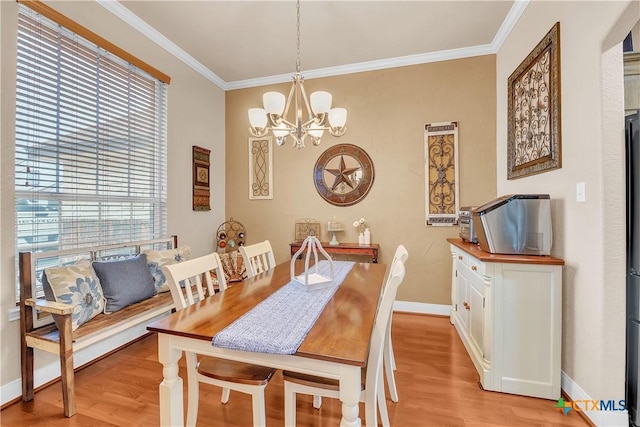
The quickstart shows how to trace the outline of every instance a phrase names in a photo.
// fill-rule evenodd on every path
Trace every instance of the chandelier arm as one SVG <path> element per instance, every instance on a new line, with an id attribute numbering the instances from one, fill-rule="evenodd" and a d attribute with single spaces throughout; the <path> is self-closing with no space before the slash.
<path id="1" fill-rule="evenodd" d="M 302 83 L 301 81 L 300 86 L 300 88 L 302 96 L 307 112 L 314 117 L 318 116 L 317 115 L 312 109 L 309 102 L 306 92 Z"/>
<path id="2" fill-rule="evenodd" d="M 263 137 L 268 133 L 269 129 L 268 127 L 262 128 L 257 128 L 249 127 L 249 131 L 252 136 L 260 138 L 261 137 Z"/>
<path id="3" fill-rule="evenodd" d="M 341 126 L 343 127 L 331 127 L 329 128 L 329 132 L 334 136 L 339 137 L 344 135 L 346 131 L 346 126 Z"/>
<path id="4" fill-rule="evenodd" d="M 277 114 L 273 113 L 268 113 L 267 115 L 269 123 L 274 127 L 278 125 L 283 121 L 283 117 Z"/>
<path id="5" fill-rule="evenodd" d="M 287 117 L 291 103 L 292 97 L 294 96 L 299 76 L 299 74 L 296 74 L 295 78 L 294 76 L 294 81 L 291 87 L 286 101 L 285 108 L 283 112 L 282 117 Z"/>
<path id="6" fill-rule="evenodd" d="M 319 114 L 314 114 L 312 120 L 316 122 L 318 125 L 322 125 L 324 130 L 330 129 L 329 128 L 329 126 L 325 124 L 325 120 L 327 117 L 327 113 L 317 113 Z"/>
<path id="7" fill-rule="evenodd" d="M 323 120 L 319 121 L 316 120 L 318 116 L 314 117 L 312 117 L 306 122 L 302 123 L 302 128 L 306 130 L 307 131 L 311 129 L 311 124 L 315 122 L 317 124 L 323 124 Z M 329 126 L 323 125 L 322 126 L 313 128 L 313 130 L 328 130 L 332 129 Z"/>
<path id="8" fill-rule="evenodd" d="M 302 107 L 300 106 L 302 93 L 300 90 L 302 86 L 301 82 L 298 86 L 294 96 L 295 96 L 295 113 L 296 119 L 295 121 L 296 125 L 295 134 L 297 139 L 300 140 L 302 137 Z"/>
<path id="9" fill-rule="evenodd" d="M 290 132 L 296 129 L 296 125 L 287 120 L 283 118 L 281 118 L 276 125 L 268 126 L 265 129 L 273 131 L 288 131 Z M 277 126 L 281 124 L 285 124 L 287 128 L 278 128 Z"/>

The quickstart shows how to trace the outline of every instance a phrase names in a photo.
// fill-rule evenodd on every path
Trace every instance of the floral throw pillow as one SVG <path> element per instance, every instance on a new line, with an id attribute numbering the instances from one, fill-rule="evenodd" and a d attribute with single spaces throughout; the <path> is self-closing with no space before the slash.
<path id="1" fill-rule="evenodd" d="M 160 251 L 152 250 L 147 250 L 143 251 L 147 258 L 147 263 L 154 280 L 155 287 L 158 293 L 169 291 L 168 285 L 166 282 L 166 278 L 162 270 L 162 266 L 169 265 L 189 259 L 191 254 L 191 250 L 189 246 L 182 246 L 178 248 Z"/>
<path id="2" fill-rule="evenodd" d="M 43 286 L 47 300 L 74 305 L 74 311 L 72 315 L 72 330 L 76 330 L 81 325 L 102 312 L 104 308 L 104 297 L 100 283 L 88 260 L 82 260 L 74 265 L 69 266 L 48 268 L 44 270 Z"/>

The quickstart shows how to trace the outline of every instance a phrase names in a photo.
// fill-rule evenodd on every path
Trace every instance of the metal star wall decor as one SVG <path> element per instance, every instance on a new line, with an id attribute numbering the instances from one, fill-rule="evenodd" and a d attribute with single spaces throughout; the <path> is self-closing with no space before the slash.
<path id="1" fill-rule="evenodd" d="M 321 197 L 328 202 L 337 206 L 349 206 L 357 203 L 364 199 L 370 190 L 374 180 L 374 169 L 372 161 L 368 154 L 360 148 L 351 144 L 338 144 L 328 149 L 319 156 L 314 168 L 314 184 Z"/>
<path id="2" fill-rule="evenodd" d="M 361 170 L 360 166 L 357 167 L 347 168 L 344 160 L 344 156 L 342 154 L 340 157 L 339 169 L 330 169 L 326 168 L 325 171 L 335 176 L 334 184 L 331 189 L 335 191 L 339 184 L 344 183 L 352 189 L 355 187 L 351 179 L 351 175 L 356 171 Z"/>

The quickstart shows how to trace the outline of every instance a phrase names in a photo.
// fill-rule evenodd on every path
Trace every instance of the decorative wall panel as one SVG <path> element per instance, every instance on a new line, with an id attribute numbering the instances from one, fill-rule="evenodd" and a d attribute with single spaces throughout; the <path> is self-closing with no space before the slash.
<path id="1" fill-rule="evenodd" d="M 193 210 L 198 211 L 207 211 L 211 210 L 210 205 L 210 150 L 196 146 L 192 146 L 193 150 Z"/>
<path id="2" fill-rule="evenodd" d="M 425 125 L 425 183 L 426 189 L 425 193 L 426 205 L 426 225 L 443 226 L 449 226 L 457 224 L 459 205 L 458 172 L 458 122 L 445 122 Z"/>
<path id="3" fill-rule="evenodd" d="M 272 137 L 264 137 L 260 138 L 249 138 L 249 199 L 273 199 L 273 146 Z"/>

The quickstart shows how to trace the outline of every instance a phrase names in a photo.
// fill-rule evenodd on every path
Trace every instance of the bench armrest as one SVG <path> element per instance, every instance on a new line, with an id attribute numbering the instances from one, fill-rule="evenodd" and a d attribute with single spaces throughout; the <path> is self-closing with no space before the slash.
<path id="1" fill-rule="evenodd" d="M 36 310 L 58 315 L 71 315 L 74 311 L 74 306 L 67 304 L 37 299 L 30 298 L 25 300 L 25 304 L 36 309 Z"/>

